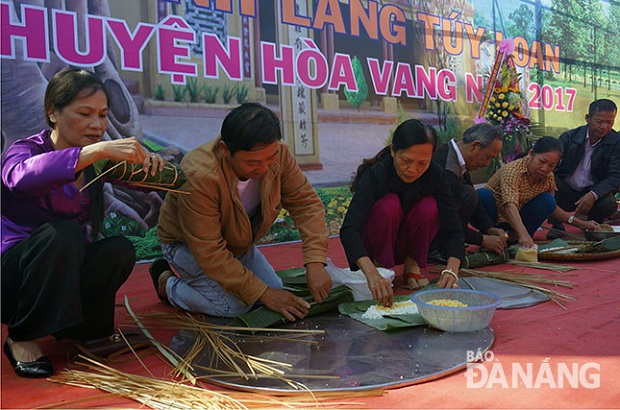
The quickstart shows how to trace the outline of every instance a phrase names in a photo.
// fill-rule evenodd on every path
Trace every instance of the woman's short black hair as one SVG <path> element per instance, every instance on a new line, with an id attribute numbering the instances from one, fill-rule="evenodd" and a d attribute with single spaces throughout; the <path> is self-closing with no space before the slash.
<path id="1" fill-rule="evenodd" d="M 359 165 L 351 183 L 351 191 L 354 192 L 361 177 L 368 168 L 386 156 L 390 154 L 390 147 L 395 152 L 417 145 L 431 143 L 434 151 L 437 143 L 437 133 L 434 127 L 427 123 L 416 119 L 410 119 L 401 123 L 396 129 L 392 137 L 391 145 L 384 148 L 380 151 L 372 158 L 363 160 L 361 165 Z"/>
<path id="2" fill-rule="evenodd" d="M 97 74 L 80 68 L 67 68 L 60 71 L 54 75 L 47 85 L 44 102 L 44 107 L 46 120 L 50 128 L 55 128 L 55 124 L 49 119 L 49 112 L 53 109 L 61 111 L 69 104 L 79 97 L 87 97 L 92 95 L 99 91 L 103 91 L 109 102 L 109 97 L 103 83 Z"/>
<path id="3" fill-rule="evenodd" d="M 563 147 L 561 143 L 557 138 L 549 136 L 543 136 L 536 141 L 531 151 L 535 154 L 541 154 L 549 152 L 558 152 L 563 155 Z"/>
<path id="4" fill-rule="evenodd" d="M 415 145 L 430 143 L 433 145 L 433 152 L 437 143 L 437 133 L 434 127 L 427 123 L 416 119 L 409 119 L 400 124 L 395 131 L 392 138 L 392 150 L 395 152 L 409 148 Z"/>

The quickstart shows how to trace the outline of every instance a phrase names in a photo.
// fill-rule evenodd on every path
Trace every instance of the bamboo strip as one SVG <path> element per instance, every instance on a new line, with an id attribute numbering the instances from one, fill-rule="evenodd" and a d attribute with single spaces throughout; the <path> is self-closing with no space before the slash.
<path id="1" fill-rule="evenodd" d="M 189 371 L 185 371 L 185 363 L 182 367 L 178 365 L 182 362 L 171 354 L 169 349 L 165 348 L 157 341 L 140 321 L 129 304 L 128 298 L 125 294 L 124 299 L 126 308 L 128 312 L 132 317 L 138 326 L 149 340 L 153 343 L 160 353 L 173 364 L 175 368 L 179 369 L 180 368 L 184 370 L 183 374 L 188 380 L 193 381 L 193 385 L 195 382 L 195 377 Z"/>
<path id="2" fill-rule="evenodd" d="M 178 315 L 172 322 L 176 325 L 186 323 L 187 327 L 200 329 L 194 344 L 195 350 L 201 350 L 208 344 L 217 352 L 217 357 L 232 364 L 233 370 L 228 372 L 217 370 L 224 377 L 238 377 L 240 371 L 244 374 L 253 374 L 257 378 L 275 378 L 281 380 L 293 388 L 295 392 L 277 394 L 273 396 L 233 392 L 219 393 L 194 385 L 208 377 L 187 377 L 191 368 L 189 360 L 178 359 L 178 366 L 187 366 L 184 371 L 177 374 L 186 377 L 180 381 L 172 381 L 157 379 L 147 370 L 151 377 L 126 374 L 86 356 L 78 355 L 87 371 L 68 370 L 57 376 L 52 377 L 49 381 L 85 388 L 98 389 L 114 395 L 125 397 L 139 402 L 148 407 L 155 409 L 190 409 L 199 408 L 222 409 L 266 408 L 283 407 L 291 408 L 308 407 L 327 407 L 318 400 L 330 400 L 329 406 L 351 406 L 358 408 L 364 404 L 350 401 L 339 402 L 332 399 L 382 395 L 386 391 L 380 388 L 361 391 L 312 392 L 303 384 L 290 379 L 290 377 L 303 377 L 317 379 L 332 379 L 338 377 L 315 375 L 284 375 L 293 367 L 286 363 L 245 355 L 229 336 L 223 336 L 213 330 L 219 326 L 213 326 L 197 320 L 190 315 L 185 316 L 182 321 Z M 160 350 L 168 360 L 174 359 L 163 346 L 156 342 L 138 316 L 132 310 L 127 297 L 125 297 L 125 305 L 130 315 L 145 334 Z M 298 331 L 299 335 L 293 335 L 292 340 L 303 335 L 304 331 Z M 70 403 L 92 400 L 94 398 L 84 398 Z M 157 314 L 153 317 L 163 318 L 171 315 Z M 266 329 L 276 333 L 279 329 Z M 56 408 L 54 404 L 44 408 Z M 66 406 L 68 402 L 63 402 L 61 406 Z M 317 332 L 304 332 L 308 335 Z M 238 365 L 237 360 L 245 366 Z"/>
<path id="3" fill-rule="evenodd" d="M 143 314 L 142 319 L 150 317 L 158 326 L 168 326 L 193 331 L 195 336 L 194 344 L 185 355 L 185 363 L 191 363 L 195 367 L 195 361 L 203 352 L 206 347 L 213 353 L 208 366 L 201 366 L 201 368 L 210 370 L 211 374 L 215 370 L 219 373 L 216 368 L 224 366 L 244 380 L 255 379 L 263 377 L 277 378 L 296 389 L 306 389 L 304 386 L 286 377 L 286 371 L 293 367 L 289 364 L 246 355 L 228 335 L 239 335 L 230 329 L 238 329 L 244 332 L 258 330 L 244 327 L 235 328 L 207 323 L 188 314 L 182 316 L 177 314 L 156 314 L 144 316 Z M 171 362 L 177 372 L 183 373 L 186 369 L 186 365 Z M 293 332 L 299 334 L 321 334 L 325 331 L 298 331 Z M 266 328 L 262 330 L 274 333 L 284 330 L 290 334 L 292 330 Z"/>
<path id="4" fill-rule="evenodd" d="M 86 184 L 82 186 L 79 190 L 79 192 L 81 192 L 87 188 L 95 182 L 121 165 L 123 163 L 118 163 L 109 169 L 94 178 Z"/>
<path id="5" fill-rule="evenodd" d="M 124 397 L 141 403 L 145 406 L 155 409 L 192 409 L 199 408 L 222 409 L 272 408 L 281 407 L 289 408 L 310 407 L 332 408 L 338 406 L 346 406 L 350 408 L 359 408 L 365 403 L 341 400 L 359 397 L 379 396 L 385 393 L 385 389 L 372 389 L 364 391 L 313 392 L 307 391 L 305 396 L 300 396 L 300 393 L 271 395 L 241 392 L 215 391 L 202 387 L 191 386 L 186 384 L 125 373 L 106 366 L 96 361 L 83 356 L 82 358 L 88 362 L 83 364 L 89 371 L 73 370 L 67 370 L 59 375 L 48 379 L 53 382 L 84 388 L 98 389 L 114 395 Z M 92 397 L 69 402 L 48 405 L 41 408 L 53 408 L 70 405 L 95 399 Z M 329 400 L 329 403 L 321 403 L 321 400 Z M 98 394 L 97 399 L 102 398 Z"/>
<path id="6" fill-rule="evenodd" d="M 545 293 L 549 298 L 565 310 L 569 309 L 561 302 L 566 301 L 572 301 L 577 300 L 573 297 L 542 286 L 536 285 L 535 283 L 551 284 L 555 286 L 568 288 L 572 288 L 576 285 L 572 282 L 562 280 L 558 280 L 554 278 L 549 279 L 545 275 L 522 273 L 487 271 L 463 268 L 459 272 L 474 276 L 485 277 L 517 284 L 521 286 Z"/>
<path id="7" fill-rule="evenodd" d="M 578 269 L 571 266 L 565 265 L 554 264 L 539 262 L 529 262 L 523 261 L 511 260 L 504 263 L 512 265 L 535 268 L 536 269 L 540 269 L 551 270 L 557 272 L 566 272 Z"/>

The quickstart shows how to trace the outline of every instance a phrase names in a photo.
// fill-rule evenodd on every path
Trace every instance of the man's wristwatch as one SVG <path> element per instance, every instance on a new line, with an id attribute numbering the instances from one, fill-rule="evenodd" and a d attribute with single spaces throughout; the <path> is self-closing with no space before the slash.
<path id="1" fill-rule="evenodd" d="M 572 225 L 575 218 L 575 217 L 576 216 L 572 215 L 568 217 L 567 222 L 568 224 Z"/>

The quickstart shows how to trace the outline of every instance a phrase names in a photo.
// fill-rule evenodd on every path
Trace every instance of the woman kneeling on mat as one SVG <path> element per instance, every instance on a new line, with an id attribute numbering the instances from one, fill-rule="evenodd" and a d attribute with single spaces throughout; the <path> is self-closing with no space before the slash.
<path id="1" fill-rule="evenodd" d="M 438 282 L 438 288 L 458 287 L 458 272 L 464 253 L 464 238 L 456 206 L 441 195 L 443 179 L 440 167 L 431 161 L 437 138 L 435 128 L 413 118 L 402 123 L 395 130 L 391 144 L 371 159 L 364 160 L 358 169 L 351 186 L 353 196 L 340 232 L 340 238 L 352 270 L 362 269 L 374 298 L 383 305 L 390 306 L 393 302 L 393 292 L 391 282 L 380 275 L 376 266 L 388 268 L 404 263 L 404 275 L 409 287 L 415 290 L 430 283 L 422 274 L 420 269 L 426 267 L 430 244 L 440 229 L 450 238 L 447 248 L 448 262 Z"/>
<path id="2" fill-rule="evenodd" d="M 558 220 L 565 221 L 584 230 L 598 230 L 599 226 L 595 221 L 585 221 L 571 215 L 557 206 L 554 194 L 556 188 L 553 171 L 561 160 L 563 152 L 562 146 L 558 139 L 548 136 L 539 138 L 527 155 L 504 165 L 491 177 L 485 187 L 477 190 L 479 198 L 490 218 L 500 227 L 509 232 L 509 242 L 517 241 L 522 248 L 532 248 L 534 244 L 533 236 L 535 232 L 548 217 L 552 216 Z"/>

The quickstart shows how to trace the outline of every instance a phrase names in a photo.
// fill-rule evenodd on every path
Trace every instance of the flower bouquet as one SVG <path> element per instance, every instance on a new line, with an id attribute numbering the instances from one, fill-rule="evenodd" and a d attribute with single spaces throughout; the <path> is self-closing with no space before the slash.
<path id="1" fill-rule="evenodd" d="M 490 74 L 484 99 L 475 122 L 487 122 L 497 125 L 502 129 L 504 133 L 501 162 L 505 163 L 513 160 L 528 149 L 528 139 L 531 135 L 530 119 L 524 115 L 522 110 L 524 97 L 519 85 L 522 76 L 516 70 L 513 59 L 512 53 L 514 49 L 514 42 L 510 39 L 502 41 L 498 50 L 498 55 L 493 68 Z"/>

